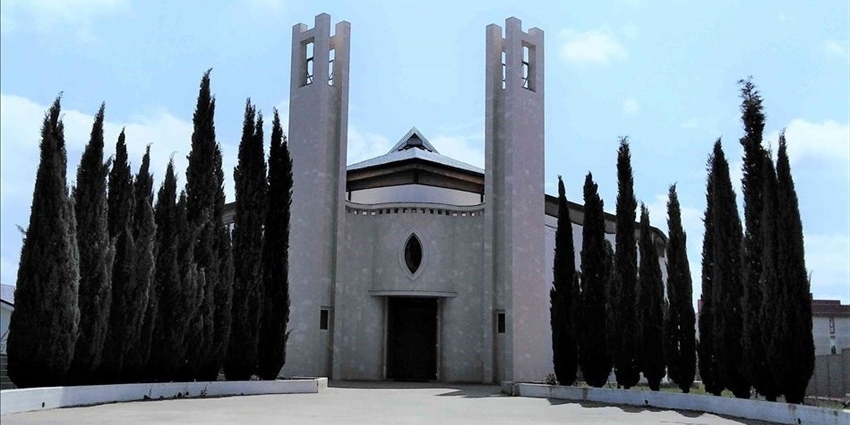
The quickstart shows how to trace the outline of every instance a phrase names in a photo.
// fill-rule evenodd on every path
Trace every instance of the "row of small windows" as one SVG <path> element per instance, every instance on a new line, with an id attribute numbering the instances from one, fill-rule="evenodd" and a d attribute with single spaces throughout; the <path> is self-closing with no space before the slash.
<path id="1" fill-rule="evenodd" d="M 483 210 L 475 211 L 454 211 L 435 208 L 396 207 L 398 208 L 382 208 L 375 210 L 362 210 L 351 208 L 347 209 L 347 212 L 356 215 L 362 215 L 371 216 L 387 214 L 410 213 L 416 213 L 442 215 L 454 217 L 475 217 L 483 215 Z"/>

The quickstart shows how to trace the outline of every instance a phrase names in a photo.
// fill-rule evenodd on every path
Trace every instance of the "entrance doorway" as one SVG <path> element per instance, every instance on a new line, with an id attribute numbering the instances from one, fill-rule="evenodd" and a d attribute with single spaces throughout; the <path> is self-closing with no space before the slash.
<path id="1" fill-rule="evenodd" d="M 389 297 L 388 302 L 387 357 L 387 378 L 402 381 L 428 381 L 437 379 L 437 298 Z"/>

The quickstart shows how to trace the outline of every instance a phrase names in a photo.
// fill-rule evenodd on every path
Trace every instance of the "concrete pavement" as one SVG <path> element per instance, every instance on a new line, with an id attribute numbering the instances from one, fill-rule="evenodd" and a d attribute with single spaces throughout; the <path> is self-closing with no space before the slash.
<path id="1" fill-rule="evenodd" d="M 251 425 L 292 424 L 438 424 L 443 425 L 466 424 L 607 424 L 611 423 L 712 425 L 729 424 L 760 424 L 760 422 L 721 417 L 711 414 L 601 405 L 552 400 L 502 396 L 497 386 L 399 383 L 332 382 L 328 390 L 318 394 L 271 395 L 218 398 L 171 400 L 122 403 L 17 414 L 2 417 L 2 425 L 37 424 L 100 424 L 107 425 L 166 424 L 197 425 L 230 424 Z"/>

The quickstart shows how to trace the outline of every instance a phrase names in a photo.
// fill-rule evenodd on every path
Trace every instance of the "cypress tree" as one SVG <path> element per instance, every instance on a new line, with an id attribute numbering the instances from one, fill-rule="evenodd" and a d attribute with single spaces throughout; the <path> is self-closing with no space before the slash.
<path id="1" fill-rule="evenodd" d="M 636 358 L 638 347 L 638 323 L 636 309 L 637 265 L 635 227 L 637 203 L 634 194 L 630 151 L 627 137 L 621 137 L 617 157 L 618 190 L 616 212 L 615 266 L 617 270 L 613 283 L 613 288 L 616 295 L 616 305 L 613 314 L 614 329 L 617 334 L 612 338 L 617 344 L 614 348 L 614 369 L 618 385 L 627 389 L 637 384 L 639 380 L 639 365 Z"/>
<path id="2" fill-rule="evenodd" d="M 103 128 L 105 105 L 102 104 L 95 117 L 90 139 L 83 153 L 77 172 L 76 185 L 72 191 L 75 208 L 80 274 L 79 289 L 80 331 L 71 365 L 68 372 L 68 382 L 72 384 L 85 384 L 94 382 L 94 373 L 99 364 L 108 328 L 111 303 L 111 283 L 112 263 L 114 259 L 114 247 L 109 237 L 107 222 L 106 182 L 110 164 L 103 162 L 104 143 Z"/>
<path id="3" fill-rule="evenodd" d="M 177 367 L 171 380 L 188 381 L 193 380 L 198 369 L 197 364 L 202 346 L 204 326 L 204 317 L 202 313 L 205 287 L 206 283 L 204 270 L 200 270 L 195 259 L 195 248 L 200 230 L 189 221 L 187 208 L 188 198 L 186 191 L 182 191 L 176 205 L 176 226 L 178 234 L 178 266 L 180 275 L 183 303 L 183 308 L 181 312 L 185 321 L 185 332 L 181 346 L 177 349 L 181 356 L 177 361 Z"/>
<path id="4" fill-rule="evenodd" d="M 189 358 L 184 366 L 183 375 L 188 379 L 210 379 L 210 359 L 218 356 L 215 349 L 215 324 L 216 292 L 219 281 L 219 266 L 216 248 L 216 236 L 218 223 L 215 222 L 215 207 L 219 190 L 222 183 L 219 179 L 220 165 L 216 158 L 217 145 L 214 120 L 215 102 L 210 89 L 210 69 L 202 75 L 196 107 L 193 118 L 193 131 L 186 175 L 186 212 L 189 226 L 197 230 L 197 240 L 194 246 L 194 258 L 199 273 L 203 273 L 204 284 L 196 324 L 199 333 L 191 333 L 190 344 L 187 354 Z M 212 374 L 218 375 L 217 369 Z"/>
<path id="5" fill-rule="evenodd" d="M 720 376 L 717 356 L 715 350 L 714 326 L 716 311 L 716 304 L 713 286 L 714 272 L 714 183 L 713 185 L 715 170 L 713 152 L 709 157 L 707 166 L 708 172 L 706 187 L 706 208 L 703 219 L 704 225 L 704 231 L 701 260 L 701 306 L 698 325 L 700 338 L 697 345 L 699 373 L 706 392 L 718 396 L 722 394 L 724 386 Z"/>
<path id="6" fill-rule="evenodd" d="M 222 168 L 222 157 L 220 146 L 216 145 L 214 152 L 214 166 L 217 188 L 213 210 L 212 218 L 209 223 L 209 229 L 212 245 L 214 258 L 212 263 L 207 265 L 204 269 L 213 271 L 215 280 L 214 286 L 209 289 L 214 291 L 212 315 L 205 326 L 204 356 L 201 361 L 198 379 L 210 381 L 216 380 L 225 362 L 231 333 L 231 322 L 234 268 L 230 233 L 223 221 L 223 217 L 225 201 L 224 188 L 224 176 Z M 211 301 L 206 298 L 205 303 Z"/>
<path id="7" fill-rule="evenodd" d="M 668 305 L 665 336 L 667 342 L 666 355 L 669 378 L 678 385 L 682 392 L 688 393 L 691 385 L 694 381 L 696 363 L 695 354 L 695 317 L 692 302 L 692 281 L 686 249 L 686 235 L 682 227 L 680 207 L 675 183 L 669 189 L 667 208 L 668 212 L 668 225 L 669 239 L 666 247 L 667 267 L 667 291 Z"/>
<path id="8" fill-rule="evenodd" d="M 605 293 L 606 325 L 606 338 L 607 354 L 609 359 L 613 359 L 615 355 L 615 348 L 617 345 L 616 314 L 615 309 L 618 302 L 618 299 L 615 287 L 618 277 L 613 245 L 607 238 L 604 240 L 606 267 L 605 280 L 606 284 Z M 580 326 L 577 322 L 576 326 Z"/>
<path id="9" fill-rule="evenodd" d="M 66 155 L 63 124 L 60 118 L 60 97 L 58 97 L 45 115 L 41 129 L 40 160 L 37 170 L 29 223 L 22 246 L 15 292 L 15 309 L 10 320 L 7 352 L 9 377 L 20 388 L 63 385 L 69 367 L 73 359 L 80 318 L 78 302 L 79 278 L 79 258 L 76 237 L 76 219 L 66 183 Z"/>
<path id="10" fill-rule="evenodd" d="M 550 310 L 554 369 L 557 380 L 560 385 L 571 385 L 576 381 L 577 363 L 576 343 L 573 324 L 571 319 L 572 291 L 573 277 L 575 273 L 575 257 L 573 244 L 572 229 L 562 176 L 558 176 L 558 214 L 557 227 L 555 235 L 555 247 L 553 271 L 554 281 L 550 293 Z"/>
<path id="11" fill-rule="evenodd" d="M 758 311 L 750 313 L 752 318 L 759 320 L 762 333 L 751 337 L 760 338 L 760 344 L 770 356 L 765 356 L 765 376 L 760 377 L 763 383 L 769 381 L 768 392 L 761 392 L 768 401 L 776 401 L 780 388 L 774 378 L 774 371 L 778 369 L 784 369 L 785 359 L 785 344 L 794 343 L 784 339 L 786 323 L 780 284 L 777 278 L 777 251 L 778 247 L 777 238 L 780 231 L 777 215 L 778 214 L 776 173 L 769 153 L 763 157 L 762 198 L 763 206 L 760 225 L 762 245 L 761 274 L 759 284 L 763 291 L 763 302 Z"/>
<path id="12" fill-rule="evenodd" d="M 742 229 L 733 188 L 730 180 L 728 163 L 723 152 L 720 140 L 715 143 L 713 158 L 713 231 L 713 273 L 712 282 L 714 295 L 718 308 L 714 317 L 714 332 L 715 354 L 721 378 L 728 389 L 738 398 L 750 398 L 750 383 L 744 371 L 742 363 L 744 348 L 742 344 L 743 326 L 743 310 L 742 251 Z"/>
<path id="13" fill-rule="evenodd" d="M 639 364 L 651 390 L 656 391 L 660 390 L 660 383 L 665 374 L 664 343 L 664 291 L 661 271 L 650 224 L 649 212 L 643 203 L 641 209 L 640 232 L 640 241 L 639 304 L 638 313 L 640 329 L 638 333 L 640 337 L 638 355 Z"/>
<path id="14" fill-rule="evenodd" d="M 100 371 L 100 380 L 111 383 L 126 382 L 131 378 L 124 363 L 140 337 L 147 303 L 149 283 L 145 278 L 146 270 L 138 270 L 140 251 L 133 231 L 135 198 L 133 178 L 127 158 L 125 134 L 122 129 L 116 147 L 116 155 L 109 177 L 109 191 L 108 198 L 110 223 L 111 237 L 117 238 L 116 253 L 113 269 L 112 299 L 109 330 L 104 348 L 104 356 Z"/>
<path id="15" fill-rule="evenodd" d="M 243 133 L 238 156 L 238 164 L 234 171 L 236 206 L 233 236 L 234 274 L 234 290 L 232 314 L 233 342 L 229 347 L 225 370 L 228 380 L 248 380 L 257 370 L 258 360 L 259 326 L 261 303 L 260 292 L 263 276 L 262 254 L 263 250 L 263 226 L 267 204 L 267 187 L 265 157 L 263 147 L 262 118 L 248 99 L 246 103 L 243 125 Z"/>
<path id="16" fill-rule="evenodd" d="M 137 300 L 138 306 L 144 309 L 138 340 L 129 351 L 125 363 L 125 369 L 129 381 L 139 381 L 149 378 L 145 374 L 146 367 L 150 354 L 152 336 L 158 304 L 156 285 L 154 281 L 156 260 L 155 255 L 155 249 L 156 227 L 153 208 L 153 178 L 150 172 L 150 147 L 148 145 L 134 183 L 134 209 L 132 230 L 137 252 L 136 265 L 136 279 L 140 291 L 147 287 L 147 292 L 141 299 Z"/>
<path id="17" fill-rule="evenodd" d="M 764 330 L 760 322 L 760 313 L 764 299 L 764 289 L 761 285 L 763 240 L 761 226 L 761 220 L 763 212 L 763 161 L 766 153 L 762 145 L 762 138 L 765 121 L 762 100 L 751 78 L 737 82 L 741 88 L 741 110 L 745 133 L 740 142 L 744 151 L 742 175 L 742 185 L 745 227 L 743 246 L 742 278 L 744 291 L 742 344 L 744 348 L 742 363 L 747 379 L 751 381 L 757 392 L 766 396 L 770 399 L 775 399 L 776 389 L 767 366 L 765 349 L 762 339 Z"/>
<path id="18" fill-rule="evenodd" d="M 131 284 L 134 275 L 135 259 L 135 251 L 131 231 L 133 197 L 132 188 L 133 183 L 128 158 L 124 128 L 117 139 L 115 155 L 112 160 L 112 166 L 108 178 L 108 225 L 109 235 L 115 243 L 115 254 L 112 273 L 112 288 L 110 312 L 110 322 L 99 368 L 97 374 L 98 381 L 102 383 L 117 383 L 123 381 L 119 375 L 123 369 L 123 355 L 125 351 L 123 335 L 130 330 L 124 328 L 123 316 L 126 312 L 125 304 L 128 300 L 122 293 L 123 289 Z"/>
<path id="19" fill-rule="evenodd" d="M 278 113 L 275 108 L 273 119 L 268 169 L 268 190 L 263 249 L 263 274 L 261 330 L 258 352 L 258 375 L 263 379 L 275 379 L 285 363 L 286 357 L 287 328 L 290 308 L 288 273 L 288 257 L 290 222 L 290 208 L 293 184 L 292 175 L 292 163 Z"/>
<path id="20" fill-rule="evenodd" d="M 154 216 L 156 226 L 155 249 L 154 285 L 158 300 L 147 375 L 156 381 L 169 381 L 175 379 L 175 374 L 185 355 L 184 349 L 188 319 L 186 315 L 190 308 L 187 304 L 193 298 L 184 289 L 180 265 L 178 261 L 180 245 L 176 199 L 176 179 L 174 173 L 173 160 L 169 160 L 165 176 L 157 195 Z"/>
<path id="21" fill-rule="evenodd" d="M 602 387 L 607 381 L 612 367 L 608 355 L 606 330 L 605 291 L 608 262 L 605 257 L 606 253 L 604 232 L 605 228 L 603 202 L 598 194 L 598 187 L 592 178 L 592 174 L 588 172 L 584 186 L 585 212 L 582 233 L 580 296 L 581 300 L 581 325 L 579 333 L 579 362 L 584 379 L 589 386 Z"/>
<path id="22" fill-rule="evenodd" d="M 774 369 L 775 378 L 787 403 L 802 403 L 805 397 L 805 391 L 814 369 L 814 346 L 812 332 L 812 317 L 810 284 L 806 271 L 803 238 L 803 231 L 797 196 L 787 154 L 786 140 L 783 132 L 780 136 L 776 170 L 777 176 L 777 205 L 781 205 L 778 216 L 779 230 L 777 240 L 779 248 L 777 252 L 778 281 L 782 283 L 782 298 L 776 301 L 784 310 L 786 333 L 784 337 L 786 342 L 781 346 L 788 359 L 782 367 Z M 783 339 L 780 333 L 779 342 Z"/>

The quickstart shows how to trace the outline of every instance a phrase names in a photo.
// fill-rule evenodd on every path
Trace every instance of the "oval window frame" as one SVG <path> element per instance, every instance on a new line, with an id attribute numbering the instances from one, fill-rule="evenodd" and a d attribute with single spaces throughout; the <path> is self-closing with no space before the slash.
<path id="1" fill-rule="evenodd" d="M 428 252 L 425 248 L 423 240 L 419 235 L 419 233 L 413 230 L 409 230 L 406 234 L 400 245 L 398 258 L 400 267 L 408 278 L 412 281 L 417 279 L 422 273 L 426 265 L 428 257 Z M 406 256 L 409 244 L 414 237 L 418 243 L 420 250 L 420 258 L 418 266 L 415 271 L 411 271 L 408 265 Z"/>

